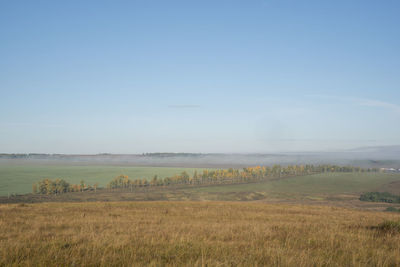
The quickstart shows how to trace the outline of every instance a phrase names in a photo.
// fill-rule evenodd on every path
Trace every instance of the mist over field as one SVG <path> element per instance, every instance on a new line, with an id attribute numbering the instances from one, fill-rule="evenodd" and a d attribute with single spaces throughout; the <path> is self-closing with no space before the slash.
<path id="1" fill-rule="evenodd" d="M 240 168 L 250 166 L 271 166 L 275 164 L 288 165 L 319 164 L 355 165 L 363 167 L 400 167 L 400 146 L 387 146 L 385 147 L 366 147 L 347 150 L 324 152 L 290 152 L 263 154 L 259 153 L 249 154 L 238 154 L 211 153 L 207 154 L 197 153 L 154 153 L 132 154 L 108 154 L 86 155 L 50 154 L 0 154 L 0 164 L 36 163 L 59 164 L 100 164 L 130 166 L 189 167 L 199 167 L 210 168 L 215 167 Z"/>

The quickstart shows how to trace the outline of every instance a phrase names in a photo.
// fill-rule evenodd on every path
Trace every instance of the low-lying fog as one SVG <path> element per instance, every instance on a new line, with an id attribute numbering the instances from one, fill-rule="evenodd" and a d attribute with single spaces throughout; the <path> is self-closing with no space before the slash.
<path id="1" fill-rule="evenodd" d="M 294 164 L 323 164 L 321 163 L 344 165 L 352 165 L 364 167 L 389 167 L 400 168 L 400 146 L 388 146 L 384 147 L 367 147 L 356 149 L 331 152 L 327 151 L 323 152 L 300 152 L 265 154 L 204 154 L 182 153 L 158 153 L 136 154 L 108 154 L 86 155 L 46 154 L 0 154 L 0 162 L 9 164 L 16 163 L 29 163 L 34 164 L 38 163 L 88 165 L 96 164 L 107 165 L 151 166 L 198 167 L 229 167 L 238 168 L 257 165 L 268 165 L 279 164 L 283 165 Z"/>

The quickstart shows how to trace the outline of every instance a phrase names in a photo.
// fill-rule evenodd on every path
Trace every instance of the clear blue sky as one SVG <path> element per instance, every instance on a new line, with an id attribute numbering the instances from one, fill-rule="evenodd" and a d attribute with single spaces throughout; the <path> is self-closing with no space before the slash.
<path id="1" fill-rule="evenodd" d="M 276 0 L 232 1 L 215 0 L 211 1 L 0 1 L 0 152 L 88 153 L 197 152 L 260 152 L 330 150 L 367 146 L 400 144 L 400 1 L 280 1 Z"/>

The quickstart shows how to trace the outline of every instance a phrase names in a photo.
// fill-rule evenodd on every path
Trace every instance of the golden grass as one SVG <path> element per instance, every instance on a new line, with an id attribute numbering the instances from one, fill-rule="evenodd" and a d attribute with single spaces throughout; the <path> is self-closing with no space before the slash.
<path id="1" fill-rule="evenodd" d="M 68 203 L 10 204 L 0 205 L 0 265 L 5 266 L 163 266 L 261 266 L 269 265 L 280 266 L 391 266 L 400 265 L 400 235 L 382 232 L 372 228 L 386 220 L 400 220 L 400 215 L 389 213 L 358 211 L 334 207 L 310 206 L 300 206 L 276 204 L 221 202 L 118 202 L 110 203 L 98 202 L 96 203 Z"/>

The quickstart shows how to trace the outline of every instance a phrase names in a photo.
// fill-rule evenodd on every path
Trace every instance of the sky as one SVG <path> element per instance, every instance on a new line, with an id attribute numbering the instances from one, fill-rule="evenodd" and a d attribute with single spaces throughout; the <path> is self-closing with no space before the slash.
<path id="1" fill-rule="evenodd" d="M 331 151 L 367 146 L 400 145 L 400 1 L 339 0 L 333 1 L 240 0 L 164 1 L 147 0 L 139 1 L 0 1 L 0 153 L 66 153 L 70 154 L 171 152 L 230 153 L 264 153 L 290 151 Z"/>

